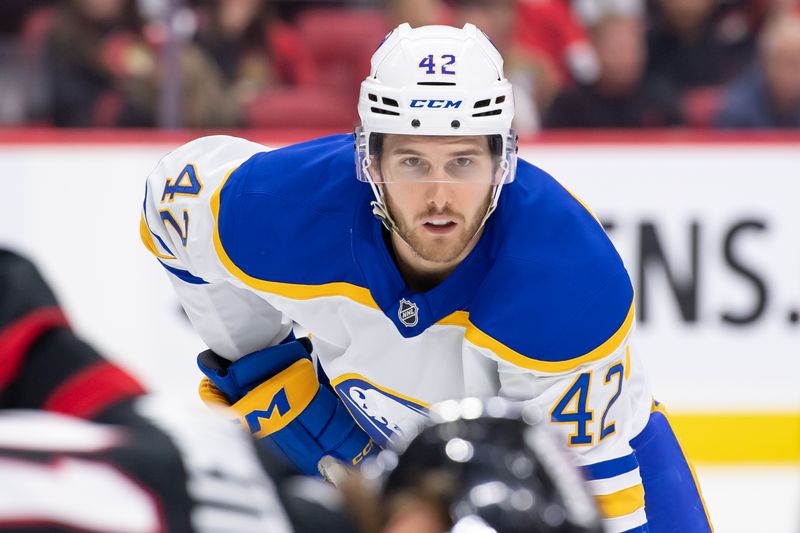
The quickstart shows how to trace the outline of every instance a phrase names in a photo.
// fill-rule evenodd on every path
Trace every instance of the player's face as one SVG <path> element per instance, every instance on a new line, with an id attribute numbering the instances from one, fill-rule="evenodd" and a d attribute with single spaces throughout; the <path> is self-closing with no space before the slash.
<path id="1" fill-rule="evenodd" d="M 445 264 L 462 259 L 470 250 L 490 202 L 492 173 L 496 172 L 486 136 L 447 137 L 435 136 L 385 135 L 381 160 L 381 172 L 388 176 L 401 176 L 414 174 L 415 179 L 397 179 L 383 184 L 387 207 L 396 223 L 398 232 L 420 258 L 428 262 Z"/>

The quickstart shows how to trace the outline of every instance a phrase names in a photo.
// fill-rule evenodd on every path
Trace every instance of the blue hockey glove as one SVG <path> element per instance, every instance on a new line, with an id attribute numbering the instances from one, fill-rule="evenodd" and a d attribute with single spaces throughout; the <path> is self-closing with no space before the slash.
<path id="1" fill-rule="evenodd" d="M 249 354 L 232 363 L 209 350 L 198 355 L 198 366 L 206 376 L 200 386 L 200 397 L 209 405 L 224 405 L 230 407 L 244 425 L 258 439 L 287 458 L 305 475 L 319 475 L 318 464 L 323 457 L 330 456 L 348 465 L 356 465 L 365 457 L 379 451 L 372 440 L 356 423 L 339 398 L 330 390 L 319 383 L 310 354 L 312 349 L 310 339 L 299 338 Z"/>

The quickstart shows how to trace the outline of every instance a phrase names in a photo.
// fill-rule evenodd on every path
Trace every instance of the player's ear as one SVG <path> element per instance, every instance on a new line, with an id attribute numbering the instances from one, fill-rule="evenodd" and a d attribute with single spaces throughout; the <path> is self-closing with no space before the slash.
<path id="1" fill-rule="evenodd" d="M 493 178 L 492 183 L 495 185 L 502 183 L 504 174 L 504 169 L 502 164 L 502 160 L 498 157 L 492 157 Z"/>
<path id="2" fill-rule="evenodd" d="M 381 186 L 382 178 L 381 179 L 382 173 L 381 175 L 380 161 L 381 159 L 379 155 L 372 155 L 370 159 L 369 172 L 372 179 L 376 184 L 379 188 Z"/>

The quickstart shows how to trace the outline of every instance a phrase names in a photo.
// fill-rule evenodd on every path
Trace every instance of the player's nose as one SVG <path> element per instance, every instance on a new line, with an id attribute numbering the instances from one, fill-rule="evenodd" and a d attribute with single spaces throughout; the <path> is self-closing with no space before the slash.
<path id="1" fill-rule="evenodd" d="M 426 185 L 426 203 L 439 209 L 443 208 L 451 201 L 450 184 L 438 181 L 440 182 L 431 182 Z"/>

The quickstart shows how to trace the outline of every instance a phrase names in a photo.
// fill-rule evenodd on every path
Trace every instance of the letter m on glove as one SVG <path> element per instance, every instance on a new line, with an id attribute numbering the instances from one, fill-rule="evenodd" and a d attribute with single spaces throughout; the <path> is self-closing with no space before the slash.
<path id="1" fill-rule="evenodd" d="M 255 410 L 245 415 L 245 419 L 250 431 L 255 434 L 261 431 L 261 424 L 260 419 L 264 419 L 269 420 L 276 409 L 280 418 L 290 411 L 290 405 L 286 393 L 286 389 L 282 387 L 273 398 L 266 410 Z"/>
<path id="2" fill-rule="evenodd" d="M 239 415 L 243 424 L 250 429 L 255 438 L 260 439 L 281 430 L 304 411 L 311 402 L 319 387 L 312 361 L 302 358 L 272 378 L 259 385 L 237 402 L 231 406 Z"/>

